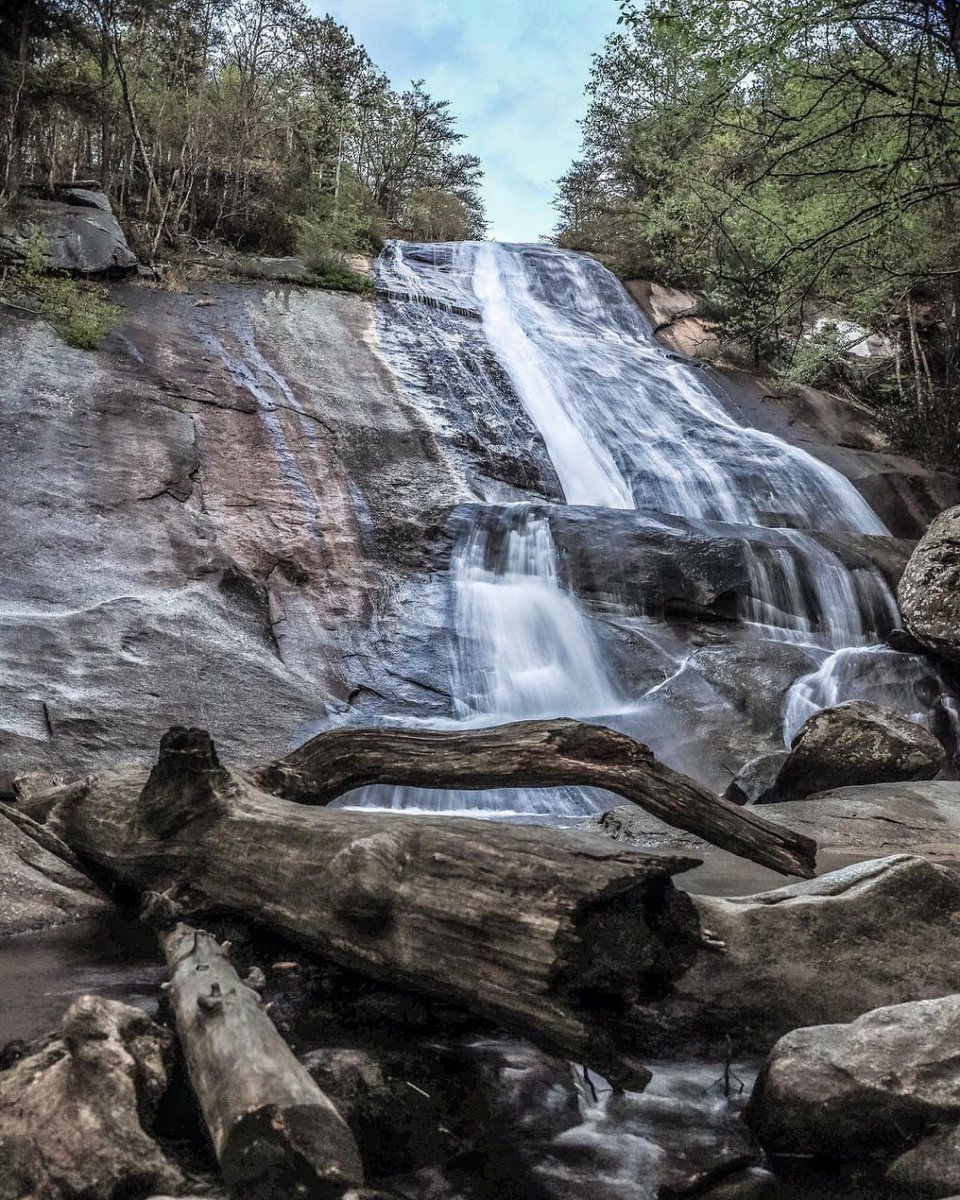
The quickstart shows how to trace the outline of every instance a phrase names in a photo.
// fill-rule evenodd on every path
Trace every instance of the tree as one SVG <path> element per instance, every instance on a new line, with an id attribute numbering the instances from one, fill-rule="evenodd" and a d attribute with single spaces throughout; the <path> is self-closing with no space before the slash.
<path id="1" fill-rule="evenodd" d="M 629 2 L 623 7 L 622 29 L 608 41 L 591 74 L 583 159 L 561 180 L 562 239 L 606 252 L 621 270 L 644 270 L 707 289 L 719 304 L 732 337 L 789 368 L 797 352 L 812 302 L 828 296 L 869 327 L 886 327 L 912 368 L 873 385 L 876 401 L 893 400 L 901 418 L 907 407 L 934 429 L 931 411 L 950 412 L 948 438 L 932 455 L 956 453 L 959 256 L 956 216 L 960 125 L 957 4 L 920 0 L 761 0 L 746 7 L 732 0 L 706 0 L 694 10 L 680 0 L 664 0 L 642 9 Z M 917 334 L 917 312 L 927 313 L 927 334 Z"/>

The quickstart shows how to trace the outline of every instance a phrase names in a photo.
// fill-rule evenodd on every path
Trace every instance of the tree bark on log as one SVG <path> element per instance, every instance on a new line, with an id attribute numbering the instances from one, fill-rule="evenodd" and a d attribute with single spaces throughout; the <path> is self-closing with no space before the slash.
<path id="1" fill-rule="evenodd" d="M 363 1182 L 362 1162 L 353 1135 L 334 1106 L 293 1055 L 264 1010 L 256 992 L 242 982 L 228 959 L 228 947 L 219 945 L 211 934 L 180 924 L 160 938 L 172 979 L 167 990 L 191 1083 L 224 1180 L 236 1200 L 274 1200 L 280 1196 L 296 1196 L 318 1200 L 338 1200 L 346 1190 Z"/>
<path id="2" fill-rule="evenodd" d="M 649 1076 L 639 1057 L 645 1050 L 631 1007 L 664 993 L 687 968 L 700 946 L 699 922 L 689 897 L 674 888 L 670 876 L 698 864 L 696 859 L 641 854 L 598 836 L 476 820 L 315 809 L 267 794 L 219 764 L 212 742 L 204 731 L 173 729 L 163 738 L 159 760 L 149 775 L 133 769 L 89 778 L 27 801 L 31 815 L 48 818 L 51 828 L 79 855 L 125 885 L 170 896 L 182 912 L 221 911 L 240 915 L 276 930 L 330 959 L 385 982 L 453 1002 L 557 1053 L 580 1060 L 625 1085 L 641 1086 Z"/>
<path id="3" fill-rule="evenodd" d="M 336 729 L 321 733 L 287 756 L 254 771 L 254 779 L 262 789 L 302 804 L 325 805 L 346 792 L 372 783 L 472 790 L 487 788 L 585 786 L 607 789 L 638 805 L 670 825 L 688 831 L 724 849 L 785 874 L 813 877 L 816 859 L 816 842 L 715 796 L 694 781 L 659 762 L 647 746 L 615 730 L 567 719 L 518 722 L 488 729 L 442 731 L 392 728 Z"/>

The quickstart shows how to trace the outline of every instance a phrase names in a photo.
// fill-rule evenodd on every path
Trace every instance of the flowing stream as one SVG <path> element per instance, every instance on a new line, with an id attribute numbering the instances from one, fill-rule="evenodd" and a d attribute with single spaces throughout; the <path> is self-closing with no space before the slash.
<path id="1" fill-rule="evenodd" d="M 741 527 L 750 585 L 736 600 L 740 624 L 754 644 L 802 648 L 808 657 L 781 704 L 775 738 L 788 743 L 805 718 L 819 707 L 856 697 L 875 699 L 928 723 L 939 685 L 924 662 L 886 648 L 882 639 L 899 621 L 894 597 L 878 568 L 861 565 L 850 568 L 816 534 L 885 536 L 886 527 L 850 482 L 827 464 L 770 434 L 743 426 L 729 415 L 705 371 L 660 349 L 642 312 L 612 274 L 589 257 L 544 246 L 468 243 L 428 246 L 392 242 L 377 262 L 378 286 L 389 299 L 381 311 L 381 342 L 399 378 L 441 426 L 446 418 L 436 396 L 438 375 L 456 382 L 455 397 L 470 393 L 496 410 L 519 405 L 540 437 L 568 505 L 635 511 L 636 524 L 654 529 L 663 515 Z M 639 736 L 674 765 L 715 784 L 716 777 L 672 727 L 692 722 L 690 694 L 702 685 L 692 651 L 664 621 L 643 621 L 643 635 L 662 660 L 659 679 L 640 691 L 623 686 L 590 617 L 564 583 L 548 521 L 519 501 L 485 497 L 488 507 L 454 547 L 449 580 L 455 632 L 450 656 L 454 722 L 480 725 L 524 718 L 566 716 L 605 721 Z M 569 816 L 609 804 L 608 798 L 582 790 L 461 793 L 375 788 L 346 801 L 418 810 Z M 478 333 L 500 370 L 477 370 Z M 766 529 L 781 531 L 771 545 L 748 535 Z M 684 703 L 674 701 L 679 679 L 686 689 Z"/>

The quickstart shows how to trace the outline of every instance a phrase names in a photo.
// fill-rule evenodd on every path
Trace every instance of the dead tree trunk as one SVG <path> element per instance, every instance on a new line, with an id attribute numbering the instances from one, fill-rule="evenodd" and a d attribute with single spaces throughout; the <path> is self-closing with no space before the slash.
<path id="1" fill-rule="evenodd" d="M 579 785 L 608 789 L 643 808 L 667 823 L 782 873 L 810 877 L 814 874 L 816 843 L 762 818 L 752 811 L 723 801 L 689 778 L 660 763 L 646 745 L 605 727 L 561 719 L 520 722 L 487 729 L 443 731 L 392 728 L 331 730 L 318 735 L 286 757 L 253 772 L 258 785 L 267 791 L 302 804 L 325 805 L 349 790 L 371 784 L 469 789 Z"/>
<path id="2" fill-rule="evenodd" d="M 630 1009 L 662 993 L 687 969 L 700 944 L 699 924 L 690 898 L 673 887 L 670 876 L 697 864 L 695 859 L 640 854 L 596 836 L 465 819 L 314 809 L 269 795 L 220 765 L 208 734 L 178 729 L 166 734 L 153 772 L 121 771 L 82 781 L 28 801 L 29 812 L 47 820 L 75 852 L 128 886 L 173 896 L 183 912 L 219 909 L 275 929 L 332 960 L 378 979 L 457 1004 L 562 1055 L 574 1058 L 634 1087 L 647 1077 L 639 1057 L 645 1050 Z"/>
<path id="3" fill-rule="evenodd" d="M 224 1180 L 233 1196 L 249 1200 L 271 1200 L 285 1195 L 324 1200 L 338 1200 L 348 1188 L 362 1184 L 362 1164 L 354 1138 L 339 1113 L 292 1054 L 261 1005 L 258 994 L 242 982 L 227 958 L 228 949 L 207 933 L 180 924 L 161 938 L 171 977 L 168 993 L 189 1076 Z"/>

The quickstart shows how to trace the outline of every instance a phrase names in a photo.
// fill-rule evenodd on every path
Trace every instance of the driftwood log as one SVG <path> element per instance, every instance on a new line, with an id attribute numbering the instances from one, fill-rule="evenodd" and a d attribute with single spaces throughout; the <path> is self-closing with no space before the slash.
<path id="1" fill-rule="evenodd" d="M 782 873 L 810 877 L 814 874 L 816 843 L 745 809 L 720 799 L 689 778 L 662 764 L 646 746 L 615 730 L 566 719 L 519 722 L 487 729 L 440 731 L 392 728 L 334 729 L 318 735 L 286 757 L 254 771 L 254 779 L 264 790 L 301 804 L 325 805 L 348 791 L 375 783 L 431 788 L 479 789 L 521 787 L 589 786 L 610 790 L 643 808 L 666 823 Z"/>
<path id="2" fill-rule="evenodd" d="M 342 1117 L 290 1051 L 260 1003 L 259 994 L 242 982 L 228 960 L 228 948 L 206 932 L 180 924 L 161 938 L 171 978 L 167 991 L 189 1076 L 225 1183 L 236 1200 L 274 1200 L 282 1195 L 314 1200 L 338 1200 L 348 1188 L 362 1183 L 362 1165 L 356 1143 Z"/>
<path id="3" fill-rule="evenodd" d="M 697 859 L 644 855 L 599 837 L 475 820 L 315 809 L 264 793 L 242 775 L 222 768 L 207 733 L 172 729 L 165 737 L 153 771 L 125 770 L 90 778 L 27 801 L 32 815 L 43 819 L 88 863 L 142 892 L 165 893 L 182 913 L 214 910 L 233 913 L 274 929 L 334 961 L 378 979 L 458 1004 L 557 1053 L 576 1059 L 627 1085 L 641 1086 L 649 1076 L 639 1059 L 646 1049 L 630 1008 L 664 992 L 688 967 L 700 946 L 700 927 L 691 900 L 673 886 L 670 875 L 697 865 Z"/>

